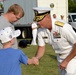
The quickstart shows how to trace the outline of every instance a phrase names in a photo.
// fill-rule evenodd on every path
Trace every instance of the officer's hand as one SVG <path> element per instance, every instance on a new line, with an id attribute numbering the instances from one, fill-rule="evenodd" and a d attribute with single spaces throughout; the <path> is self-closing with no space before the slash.
<path id="1" fill-rule="evenodd" d="M 63 61 L 60 65 L 60 69 L 65 69 L 67 66 L 68 62 L 67 61 Z"/>
<path id="2" fill-rule="evenodd" d="M 32 57 L 33 61 L 34 66 L 35 65 L 39 65 L 39 61 L 36 57 Z"/>

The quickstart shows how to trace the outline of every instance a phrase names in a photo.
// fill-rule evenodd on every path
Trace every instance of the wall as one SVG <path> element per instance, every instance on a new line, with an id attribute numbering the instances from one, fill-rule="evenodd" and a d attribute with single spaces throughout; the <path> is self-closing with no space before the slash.
<path id="1" fill-rule="evenodd" d="M 37 0 L 38 4 L 38 7 L 50 7 L 50 4 L 53 3 L 54 5 L 54 7 L 52 11 L 51 12 L 51 16 L 53 14 L 57 14 L 57 18 L 61 19 L 60 18 L 60 15 L 64 15 L 64 20 L 67 21 L 68 17 L 68 0 Z"/>

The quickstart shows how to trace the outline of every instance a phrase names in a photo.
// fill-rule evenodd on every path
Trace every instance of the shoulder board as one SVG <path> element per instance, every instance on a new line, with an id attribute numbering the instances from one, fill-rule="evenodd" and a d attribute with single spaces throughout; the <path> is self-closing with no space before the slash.
<path id="1" fill-rule="evenodd" d="M 57 21 L 56 20 L 55 25 L 63 27 L 64 25 L 64 23 L 59 21 Z"/>

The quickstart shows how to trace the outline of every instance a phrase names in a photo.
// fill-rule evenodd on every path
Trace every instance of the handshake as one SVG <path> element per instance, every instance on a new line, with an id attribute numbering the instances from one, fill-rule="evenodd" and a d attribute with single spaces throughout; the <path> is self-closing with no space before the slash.
<path id="1" fill-rule="evenodd" d="M 31 65 L 29 64 L 39 65 L 39 59 L 35 57 L 30 58 L 32 59 L 28 59 L 28 64 Z"/>

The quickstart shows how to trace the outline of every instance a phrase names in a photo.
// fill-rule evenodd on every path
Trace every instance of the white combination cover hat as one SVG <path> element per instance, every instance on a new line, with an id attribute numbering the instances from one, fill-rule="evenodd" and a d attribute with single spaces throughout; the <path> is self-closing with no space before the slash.
<path id="1" fill-rule="evenodd" d="M 38 11 L 38 13 L 44 13 L 48 11 L 51 11 L 53 9 L 50 7 L 33 7 L 33 11 L 34 10 Z"/>
<path id="2" fill-rule="evenodd" d="M 50 14 L 50 11 L 53 9 L 49 7 L 33 7 L 34 13 L 35 14 L 34 21 L 40 22 L 38 21 L 40 21 L 48 14 Z"/>
<path id="3" fill-rule="evenodd" d="M 13 39 L 14 38 L 18 37 L 21 33 L 21 31 L 19 30 L 15 30 L 11 27 L 7 27 L 1 30 L 0 31 L 0 39 L 2 43 L 5 43 Z"/>

